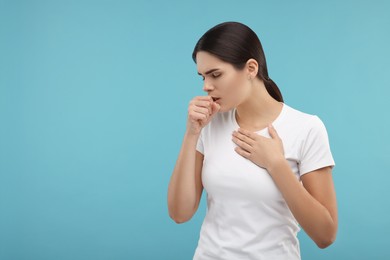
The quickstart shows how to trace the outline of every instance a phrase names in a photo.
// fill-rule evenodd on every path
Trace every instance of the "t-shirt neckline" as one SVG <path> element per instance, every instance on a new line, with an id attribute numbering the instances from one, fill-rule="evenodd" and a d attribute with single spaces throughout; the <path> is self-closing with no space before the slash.
<path id="1" fill-rule="evenodd" d="M 282 109 L 278 116 L 277 117 L 271 124 L 274 126 L 281 120 L 285 113 L 286 107 L 286 103 L 285 105 L 282 101 Z M 236 108 L 235 106 L 232 110 L 232 121 L 234 125 L 237 129 L 240 128 L 241 128 L 238 123 L 236 119 Z M 259 133 L 267 130 L 269 128 L 267 127 L 264 128 L 259 130 L 254 131 L 254 132 Z"/>

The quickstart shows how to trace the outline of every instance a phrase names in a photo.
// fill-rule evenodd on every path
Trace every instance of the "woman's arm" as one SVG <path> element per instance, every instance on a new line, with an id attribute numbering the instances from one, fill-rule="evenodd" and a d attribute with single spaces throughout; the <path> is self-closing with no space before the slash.
<path id="1" fill-rule="evenodd" d="M 187 124 L 187 128 L 179 155 L 169 183 L 168 194 L 168 208 L 170 217 L 177 223 L 182 223 L 187 221 L 191 218 L 198 208 L 203 188 L 201 179 L 201 175 L 204 157 L 202 153 L 198 152 L 196 148 L 198 140 L 201 134 L 201 129 L 210 122 L 213 117 L 220 109 L 220 104 L 213 102 L 212 96 L 200 96 L 192 99 L 189 105 Z"/>
<path id="2" fill-rule="evenodd" d="M 245 130 L 240 128 L 238 131 L 233 133 L 233 140 L 237 145 L 236 152 L 261 167 L 266 168 L 270 175 L 281 192 L 286 202 L 297 221 L 306 232 L 320 248 L 324 248 L 332 244 L 336 236 L 338 224 L 336 198 L 330 167 L 326 167 L 304 174 L 301 179 L 303 186 L 298 180 L 292 171 L 287 161 L 284 157 L 283 144 L 275 129 L 270 125 L 269 130 L 271 138 L 267 138 Z"/>
<path id="3" fill-rule="evenodd" d="M 330 166 L 313 171 L 302 176 L 303 187 L 294 175 L 287 161 L 283 159 L 268 170 L 271 176 L 281 192 L 292 213 L 298 222 L 305 231 L 320 248 L 325 248 L 332 244 L 335 240 L 338 226 L 337 207 L 335 191 Z"/>
<path id="4" fill-rule="evenodd" d="M 198 139 L 198 135 L 193 135 L 186 132 L 180 152 L 174 170 L 172 174 L 168 189 L 168 208 L 170 217 L 177 223 L 182 223 L 188 221 L 194 214 L 198 208 L 203 188 L 201 180 L 201 174 L 203 162 L 203 155 L 196 150 L 196 144 Z"/>

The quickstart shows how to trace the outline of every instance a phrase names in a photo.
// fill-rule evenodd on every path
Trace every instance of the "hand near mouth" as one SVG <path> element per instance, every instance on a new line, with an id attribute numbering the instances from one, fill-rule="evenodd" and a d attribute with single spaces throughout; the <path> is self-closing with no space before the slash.
<path id="1" fill-rule="evenodd" d="M 214 98 L 210 96 L 197 96 L 191 100 L 188 110 L 187 131 L 192 134 L 200 134 L 201 129 L 210 122 L 213 117 L 220 109 L 220 104 L 216 103 L 219 98 L 217 98 L 214 102 Z"/>

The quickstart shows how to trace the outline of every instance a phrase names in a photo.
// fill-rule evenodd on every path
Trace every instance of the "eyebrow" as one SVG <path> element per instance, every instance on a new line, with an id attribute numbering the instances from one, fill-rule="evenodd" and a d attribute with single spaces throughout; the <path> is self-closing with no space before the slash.
<path id="1" fill-rule="evenodd" d="M 212 69 L 206 72 L 205 71 L 205 75 L 207 75 L 220 69 L 216 68 L 214 69 Z M 202 76 L 202 74 L 198 72 L 199 73 L 197 74 Z"/>

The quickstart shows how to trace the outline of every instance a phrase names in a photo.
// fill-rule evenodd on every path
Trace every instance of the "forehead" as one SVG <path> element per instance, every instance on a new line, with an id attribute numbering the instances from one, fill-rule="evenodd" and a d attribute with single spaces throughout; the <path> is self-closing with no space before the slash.
<path id="1" fill-rule="evenodd" d="M 203 73 L 211 69 L 219 68 L 220 69 L 226 68 L 231 66 L 230 64 L 225 62 L 221 60 L 217 57 L 207 52 L 201 51 L 199 52 L 198 52 L 196 56 L 196 60 L 197 68 L 199 73 Z"/>

